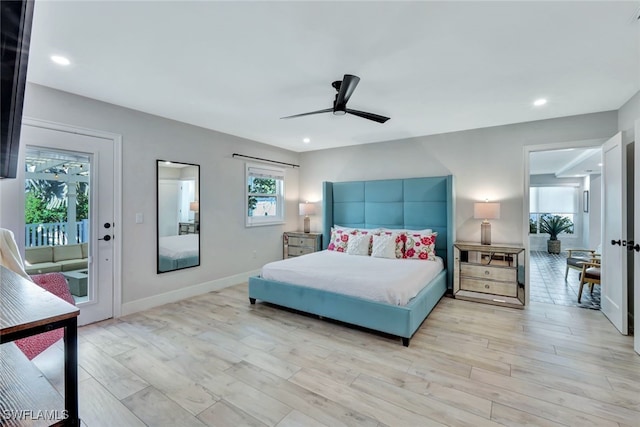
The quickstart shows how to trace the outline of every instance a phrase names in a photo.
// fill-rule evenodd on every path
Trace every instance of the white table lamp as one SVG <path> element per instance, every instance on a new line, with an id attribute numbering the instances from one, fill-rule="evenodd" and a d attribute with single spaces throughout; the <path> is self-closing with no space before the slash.
<path id="1" fill-rule="evenodd" d="M 315 205 L 311 203 L 306 202 L 299 204 L 299 213 L 301 216 L 304 215 L 304 232 L 309 234 L 310 230 L 310 220 L 309 215 L 315 215 Z"/>
<path id="2" fill-rule="evenodd" d="M 194 216 L 194 220 L 196 223 L 199 222 L 199 201 L 194 201 L 189 203 L 189 210 L 195 212 Z"/>
<path id="3" fill-rule="evenodd" d="M 500 219 L 500 203 L 495 202 L 491 203 L 487 201 L 487 202 L 474 203 L 474 219 L 483 219 L 481 226 L 481 244 L 490 245 L 491 243 L 491 225 L 488 220 L 491 219 Z"/>

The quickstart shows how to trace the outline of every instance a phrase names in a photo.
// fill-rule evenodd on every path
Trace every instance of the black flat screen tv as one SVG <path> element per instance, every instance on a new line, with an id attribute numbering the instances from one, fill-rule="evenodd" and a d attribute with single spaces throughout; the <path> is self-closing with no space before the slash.
<path id="1" fill-rule="evenodd" d="M 0 55 L 1 59 L 0 114 L 1 123 L 0 134 L 0 178 L 15 178 L 17 173 L 20 135 L 27 71 L 28 56 L 34 5 L 34 0 L 0 0 Z"/>

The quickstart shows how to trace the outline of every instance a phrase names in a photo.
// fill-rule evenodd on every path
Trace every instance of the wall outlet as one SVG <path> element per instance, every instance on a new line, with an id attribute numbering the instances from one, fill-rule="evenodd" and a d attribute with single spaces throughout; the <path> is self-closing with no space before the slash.
<path id="1" fill-rule="evenodd" d="M 140 224 L 143 223 L 144 219 L 143 213 L 136 213 L 135 218 L 135 222 L 136 224 Z"/>
<path id="2" fill-rule="evenodd" d="M 257 251 L 255 250 L 253 250 L 252 255 L 255 260 L 257 257 Z"/>

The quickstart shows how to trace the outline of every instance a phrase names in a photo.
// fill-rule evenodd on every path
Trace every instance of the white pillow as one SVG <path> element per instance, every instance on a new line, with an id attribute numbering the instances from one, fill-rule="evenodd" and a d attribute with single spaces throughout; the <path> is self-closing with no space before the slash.
<path id="1" fill-rule="evenodd" d="M 336 225 L 334 223 L 334 225 L 332 228 L 336 230 L 341 230 L 344 232 L 351 232 L 359 230 L 356 228 L 347 227 Z"/>
<path id="2" fill-rule="evenodd" d="M 371 235 L 367 234 L 357 234 L 349 237 L 347 248 L 347 254 L 354 255 L 362 255 L 369 256 L 369 248 L 371 240 Z"/>
<path id="3" fill-rule="evenodd" d="M 333 229 L 337 230 L 341 230 L 348 233 L 355 231 L 364 232 L 368 232 L 366 233 L 372 234 L 380 231 L 380 229 L 378 228 L 371 229 L 361 228 L 356 228 L 346 227 L 334 224 Z"/>
<path id="4" fill-rule="evenodd" d="M 409 229 L 395 229 L 381 228 L 380 230 L 384 232 L 402 233 L 419 234 L 431 234 L 433 233 L 432 229 L 413 230 Z"/>
<path id="5" fill-rule="evenodd" d="M 371 256 L 374 257 L 396 259 L 396 241 L 397 235 L 393 234 L 385 234 L 381 235 L 373 235 L 373 240 L 372 251 Z"/>

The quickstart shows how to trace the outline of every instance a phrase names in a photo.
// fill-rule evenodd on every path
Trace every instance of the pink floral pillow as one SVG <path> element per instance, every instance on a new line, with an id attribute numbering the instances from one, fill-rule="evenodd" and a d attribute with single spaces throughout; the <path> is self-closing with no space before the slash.
<path id="1" fill-rule="evenodd" d="M 411 233 L 413 234 L 407 234 L 404 254 L 404 258 L 409 259 L 429 260 L 433 261 L 436 259 L 435 248 L 437 233 L 423 234 Z"/>
<path id="2" fill-rule="evenodd" d="M 351 236 L 362 235 L 373 235 L 379 231 L 376 229 L 372 230 L 368 229 L 364 230 L 336 226 L 331 228 L 330 242 L 327 248 L 327 250 L 342 252 L 347 252 L 349 240 Z M 368 254 L 371 254 L 371 240 L 370 242 Z"/>
<path id="3" fill-rule="evenodd" d="M 354 229 L 348 231 L 343 229 L 331 227 L 331 233 L 330 242 L 326 250 L 341 252 L 346 252 L 347 250 L 349 238 L 351 235 L 355 235 L 358 231 Z"/>

